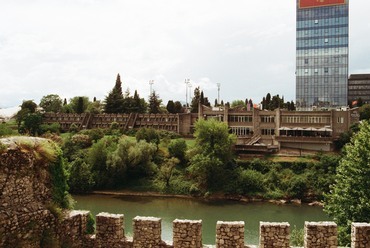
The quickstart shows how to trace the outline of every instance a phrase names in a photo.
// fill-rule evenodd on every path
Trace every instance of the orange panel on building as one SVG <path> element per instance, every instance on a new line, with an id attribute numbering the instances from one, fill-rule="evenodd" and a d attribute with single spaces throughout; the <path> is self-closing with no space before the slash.
<path id="1" fill-rule="evenodd" d="M 318 7 L 325 6 L 336 5 L 345 4 L 346 2 L 346 0 L 300 0 L 299 3 L 299 8 L 305 8 Z"/>

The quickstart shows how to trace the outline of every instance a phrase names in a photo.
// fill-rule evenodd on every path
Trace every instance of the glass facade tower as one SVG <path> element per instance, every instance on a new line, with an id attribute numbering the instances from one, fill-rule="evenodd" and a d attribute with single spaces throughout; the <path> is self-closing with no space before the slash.
<path id="1" fill-rule="evenodd" d="M 296 41 L 296 104 L 298 109 L 303 110 L 310 110 L 314 108 L 331 108 L 347 106 L 348 62 L 349 46 L 349 9 L 348 0 L 297 0 Z"/>

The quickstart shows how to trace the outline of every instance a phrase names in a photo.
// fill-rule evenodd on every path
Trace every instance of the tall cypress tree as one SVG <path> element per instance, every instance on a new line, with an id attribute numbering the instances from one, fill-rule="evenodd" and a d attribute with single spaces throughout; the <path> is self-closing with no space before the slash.
<path id="1" fill-rule="evenodd" d="M 105 113 L 123 113 L 123 100 L 124 102 L 122 91 L 122 83 L 120 77 L 120 75 L 118 74 L 114 88 L 110 91 L 108 95 L 105 99 Z"/>

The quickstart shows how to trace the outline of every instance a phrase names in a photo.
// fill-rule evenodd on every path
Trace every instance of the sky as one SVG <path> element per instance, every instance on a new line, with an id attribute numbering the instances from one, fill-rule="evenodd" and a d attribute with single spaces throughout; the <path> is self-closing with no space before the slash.
<path id="1" fill-rule="evenodd" d="M 58 94 L 62 99 L 77 96 L 86 96 L 103 100 L 114 86 L 117 74 L 121 74 L 122 86 L 125 92 L 128 88 L 132 95 L 136 89 L 141 97 L 148 99 L 150 90 L 149 80 L 154 80 L 153 88 L 165 104 L 170 100 L 185 102 L 187 89 L 192 96 L 195 87 L 199 87 L 213 104 L 218 95 L 218 84 L 220 84 L 220 98 L 225 102 L 249 99 L 259 103 L 267 93 L 283 95 L 286 100 L 295 100 L 295 38 L 296 0 L 279 0 L 185 0 L 0 0 L 0 109 L 20 105 L 23 100 L 33 100 L 38 104 L 43 96 L 50 94 Z M 350 4 L 350 73 L 370 73 L 370 1 L 366 0 L 352 0 Z M 191 87 L 186 88 L 185 79 L 190 79 Z"/>

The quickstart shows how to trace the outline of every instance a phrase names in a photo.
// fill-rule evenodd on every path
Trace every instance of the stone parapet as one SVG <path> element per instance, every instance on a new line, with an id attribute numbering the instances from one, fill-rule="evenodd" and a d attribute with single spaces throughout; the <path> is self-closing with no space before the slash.
<path id="1" fill-rule="evenodd" d="M 368 223 L 352 223 L 351 228 L 351 248 L 366 248 L 370 247 L 370 224 Z"/>
<path id="2" fill-rule="evenodd" d="M 202 221 L 200 220 L 181 220 L 177 219 L 173 221 L 173 247 L 176 248 L 198 248 L 202 247 Z"/>
<path id="3" fill-rule="evenodd" d="M 282 223 L 274 222 L 260 222 L 260 248 L 289 248 L 290 246 L 290 224 L 286 222 L 280 222 Z"/>
<path id="4" fill-rule="evenodd" d="M 161 239 L 161 220 L 160 218 L 152 217 L 142 217 L 138 216 L 133 219 L 133 248 L 152 247 L 162 247 L 163 243 Z"/>
<path id="5" fill-rule="evenodd" d="M 244 248 L 244 221 L 227 222 L 219 221 L 218 221 L 216 225 L 216 248 Z"/>
<path id="6" fill-rule="evenodd" d="M 332 248 L 336 248 L 338 244 L 337 237 L 337 224 L 333 222 L 305 222 L 304 235 L 304 247 L 309 248 L 319 248 L 323 247 Z"/>
<path id="7" fill-rule="evenodd" d="M 96 217 L 96 242 L 99 247 L 121 247 L 123 246 L 122 242 L 124 241 L 124 215 L 122 214 L 99 213 Z"/>

